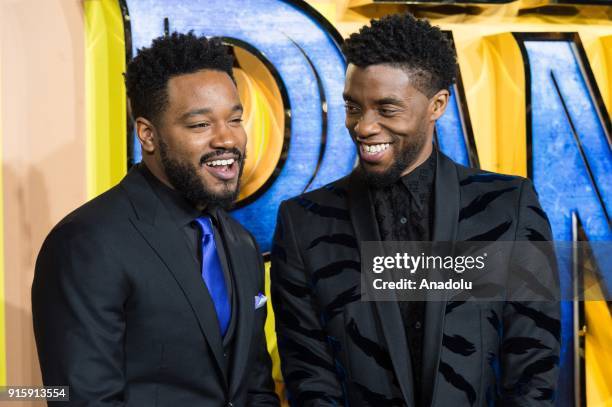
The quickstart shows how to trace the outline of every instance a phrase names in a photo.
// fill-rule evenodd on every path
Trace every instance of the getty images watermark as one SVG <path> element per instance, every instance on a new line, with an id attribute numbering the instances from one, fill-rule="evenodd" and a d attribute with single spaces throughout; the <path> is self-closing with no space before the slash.
<path id="1" fill-rule="evenodd" d="M 361 286 L 362 300 L 370 301 L 555 301 L 571 299 L 588 300 L 609 300 L 611 287 L 606 286 L 612 281 L 611 242 L 582 243 L 568 242 L 520 241 L 516 242 L 361 242 Z"/>
<path id="2" fill-rule="evenodd" d="M 380 274 L 387 270 L 399 270 L 404 271 L 412 275 L 426 271 L 441 270 L 455 272 L 458 276 L 467 271 L 483 271 L 486 267 L 487 252 L 477 256 L 455 256 L 427 255 L 423 252 L 415 256 L 405 252 L 397 253 L 393 256 L 374 256 L 373 261 L 372 273 Z M 382 278 L 374 278 L 373 287 L 378 290 L 384 289 L 431 290 L 445 289 L 450 290 L 470 290 L 474 287 L 471 279 L 460 278 L 455 280 L 451 277 L 445 281 L 433 281 L 428 276 L 415 280 L 408 278 L 401 278 L 396 281 L 386 281 Z"/>

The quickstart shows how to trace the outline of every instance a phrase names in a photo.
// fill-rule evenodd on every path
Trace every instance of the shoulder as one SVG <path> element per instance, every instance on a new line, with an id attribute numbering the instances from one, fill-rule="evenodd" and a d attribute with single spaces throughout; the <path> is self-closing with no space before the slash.
<path id="1" fill-rule="evenodd" d="M 280 206 L 279 213 L 288 212 L 295 214 L 307 214 L 307 213 L 323 215 L 327 215 L 334 217 L 344 218 L 348 216 L 347 206 L 347 202 L 349 182 L 349 176 L 345 176 L 322 187 L 296 196 L 283 201 Z"/>
<path id="2" fill-rule="evenodd" d="M 532 181 L 526 177 L 491 172 L 478 169 L 470 168 L 455 164 L 456 166 L 461 198 L 460 220 L 481 213 L 486 219 L 496 218 L 517 219 L 522 220 L 526 218 L 530 219 L 532 214 L 548 223 L 548 218 L 540 204 L 538 196 Z"/>
<path id="3" fill-rule="evenodd" d="M 489 198 L 492 196 L 499 197 L 504 196 L 518 204 L 518 202 L 525 191 L 535 191 L 532 182 L 527 178 L 520 176 L 487 171 L 480 169 L 466 167 L 455 163 L 459 185 L 462 195 L 478 199 L 483 196 Z"/>
<path id="4" fill-rule="evenodd" d="M 530 182 L 529 180 L 521 176 L 500 173 L 488 171 L 476 168 L 468 167 L 455 163 L 459 183 L 460 187 L 465 187 L 487 189 L 494 189 L 500 186 L 507 187 L 513 186 L 515 187 L 519 187 L 525 182 Z"/>
<path id="5" fill-rule="evenodd" d="M 88 239 L 94 240 L 100 239 L 113 231 L 116 225 L 125 224 L 130 213 L 132 213 L 132 207 L 124 191 L 118 185 L 87 202 L 71 212 L 56 224 L 50 232 L 46 240 L 52 240 L 59 239 L 64 240 L 81 236 L 87 236 Z"/>
<path id="6" fill-rule="evenodd" d="M 122 229 L 128 225 L 127 216 L 129 203 L 120 188 L 115 187 L 86 203 L 69 214 L 53 227 L 43 242 L 36 260 L 36 274 L 55 275 L 59 273 L 83 276 L 91 275 L 92 270 L 96 270 L 100 273 L 109 273 L 116 268 L 109 266 L 118 264 L 120 257 L 117 253 L 121 244 L 120 236 L 127 236 Z M 80 270 L 85 268 L 91 272 Z"/>

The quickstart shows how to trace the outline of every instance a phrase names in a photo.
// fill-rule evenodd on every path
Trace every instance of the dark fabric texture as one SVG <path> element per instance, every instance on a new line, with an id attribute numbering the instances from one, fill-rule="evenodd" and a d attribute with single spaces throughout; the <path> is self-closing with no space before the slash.
<path id="1" fill-rule="evenodd" d="M 370 192 L 358 173 L 353 174 L 319 189 L 283 202 L 280 206 L 271 259 L 272 297 L 283 377 L 293 406 L 456 406 L 552 406 L 557 385 L 560 338 L 559 303 L 554 301 L 494 302 L 454 301 L 426 301 L 424 315 L 420 400 L 415 398 L 411 352 L 398 304 L 390 301 L 361 302 L 361 267 L 359 242 L 382 240 Z M 434 190 L 434 208 L 431 241 L 516 241 L 538 239 L 551 240 L 551 230 L 531 182 L 524 178 L 491 173 L 458 165 L 437 151 Z M 531 277 L 555 289 L 556 269 L 533 271 Z"/>
<path id="2" fill-rule="evenodd" d="M 437 155 L 433 152 L 429 158 L 408 174 L 400 178 L 396 183 L 384 188 L 372 190 L 374 208 L 382 241 L 430 241 L 433 221 L 434 197 L 433 190 Z M 425 303 L 421 301 L 400 301 L 398 303 L 411 358 L 413 379 L 414 383 L 415 400 L 421 400 L 422 377 L 421 379 L 424 321 Z"/>
<path id="3" fill-rule="evenodd" d="M 144 164 L 139 164 L 139 170 L 147 181 L 167 211 L 176 227 L 184 232 L 185 241 L 197 265 L 193 272 L 201 273 L 202 256 L 200 243 L 201 233 L 195 219 L 203 215 L 209 216 L 212 220 L 216 246 L 222 267 L 231 304 L 232 312 L 236 307 L 236 300 L 233 296 L 233 290 L 234 284 L 227 256 L 227 251 L 216 210 L 206 210 L 202 213 L 192 205 L 177 191 L 170 188 L 153 175 Z M 232 313 L 228 330 L 223 337 L 223 345 L 227 360 L 231 361 L 232 354 L 235 325 L 235 319 Z"/>
<path id="4" fill-rule="evenodd" d="M 142 169 L 137 166 L 118 185 L 74 211 L 55 226 L 44 242 L 37 259 L 32 294 L 34 331 L 44 384 L 48 386 L 70 385 L 70 402 L 49 402 L 49 406 L 219 406 L 231 403 L 237 406 L 278 406 L 271 374 L 271 363 L 266 347 L 264 332 L 266 308 L 254 308 L 254 297 L 264 290 L 264 272 L 263 263 L 254 239 L 244 228 L 219 209 L 214 211 L 233 287 L 233 302 L 236 306 L 232 318 L 235 322 L 230 356 L 225 350 L 212 301 L 200 274 L 199 265 L 182 228 L 146 179 Z"/>

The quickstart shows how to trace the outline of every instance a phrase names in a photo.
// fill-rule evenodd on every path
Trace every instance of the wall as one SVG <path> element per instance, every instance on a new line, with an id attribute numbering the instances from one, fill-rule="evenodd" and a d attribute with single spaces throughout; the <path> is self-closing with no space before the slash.
<path id="1" fill-rule="evenodd" d="M 0 384 L 33 385 L 41 382 L 32 330 L 30 292 L 35 259 L 44 238 L 54 224 L 84 201 L 86 196 L 85 158 L 84 53 L 83 8 L 80 0 L 2 0 L 0 4 L 1 56 L 0 98 L 1 102 L 0 124 L 1 134 L 4 233 L 4 292 L 6 343 L 0 354 L 6 354 L 6 375 Z"/>

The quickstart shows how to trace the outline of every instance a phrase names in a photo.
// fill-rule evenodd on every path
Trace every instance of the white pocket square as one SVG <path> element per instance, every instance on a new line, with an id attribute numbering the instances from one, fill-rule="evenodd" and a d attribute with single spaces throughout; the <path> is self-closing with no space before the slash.
<path id="1" fill-rule="evenodd" d="M 258 309 L 262 307 L 266 304 L 267 300 L 267 298 L 264 294 L 260 293 L 258 295 L 254 297 L 255 303 L 255 309 Z"/>

